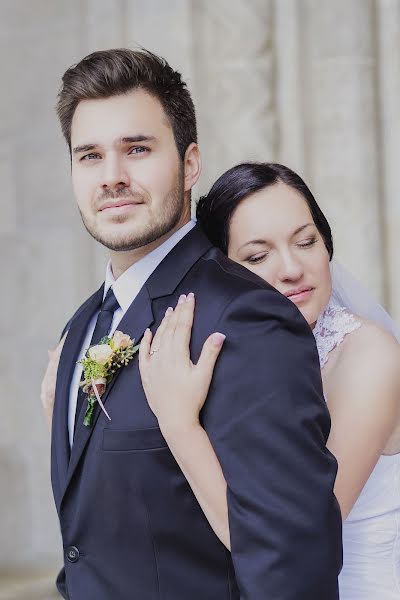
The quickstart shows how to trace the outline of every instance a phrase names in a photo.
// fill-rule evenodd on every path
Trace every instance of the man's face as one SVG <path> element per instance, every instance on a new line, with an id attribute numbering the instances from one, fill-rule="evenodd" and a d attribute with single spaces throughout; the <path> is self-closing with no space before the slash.
<path id="1" fill-rule="evenodd" d="M 141 89 L 105 99 L 82 100 L 78 105 L 71 124 L 72 172 L 73 186 L 80 212 L 86 229 L 98 241 L 111 250 L 126 251 L 145 246 L 166 234 L 179 224 L 183 224 L 190 218 L 190 207 L 184 196 L 184 182 L 183 165 L 177 150 L 171 126 L 159 101 Z"/>

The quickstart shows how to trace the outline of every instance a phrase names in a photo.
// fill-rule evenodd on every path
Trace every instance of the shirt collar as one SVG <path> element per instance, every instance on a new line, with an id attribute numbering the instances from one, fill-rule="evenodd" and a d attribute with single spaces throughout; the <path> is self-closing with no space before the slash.
<path id="1" fill-rule="evenodd" d="M 124 312 L 128 309 L 138 293 L 151 274 L 172 249 L 196 224 L 196 220 L 192 219 L 178 230 L 164 242 L 147 255 L 131 266 L 116 280 L 112 272 L 111 261 L 107 263 L 104 291 L 104 299 L 111 285 L 112 286 L 115 296 L 121 307 Z"/>

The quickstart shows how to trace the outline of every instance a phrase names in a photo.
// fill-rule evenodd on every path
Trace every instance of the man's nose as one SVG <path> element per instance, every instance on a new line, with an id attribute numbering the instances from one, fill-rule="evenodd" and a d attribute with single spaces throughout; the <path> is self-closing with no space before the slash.
<path id="1" fill-rule="evenodd" d="M 123 160 L 116 156 L 110 156 L 103 162 L 103 171 L 101 181 L 101 187 L 104 189 L 113 189 L 123 187 L 130 187 L 130 180 L 129 173 Z"/>

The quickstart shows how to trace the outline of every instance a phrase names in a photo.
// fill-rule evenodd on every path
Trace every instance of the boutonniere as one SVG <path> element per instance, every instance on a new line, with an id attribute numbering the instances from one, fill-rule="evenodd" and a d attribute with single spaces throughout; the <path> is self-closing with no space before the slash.
<path id="1" fill-rule="evenodd" d="M 122 367 L 127 365 L 139 348 L 139 344 L 134 346 L 134 341 L 126 334 L 116 330 L 112 337 L 103 337 L 98 344 L 90 347 L 85 353 L 85 357 L 78 362 L 83 365 L 83 381 L 79 384 L 87 395 L 87 405 L 83 423 L 86 427 L 91 425 L 96 401 L 98 402 L 101 408 L 109 420 L 111 420 L 101 400 L 101 396 L 105 393 L 106 387 L 111 381 L 116 371 Z"/>

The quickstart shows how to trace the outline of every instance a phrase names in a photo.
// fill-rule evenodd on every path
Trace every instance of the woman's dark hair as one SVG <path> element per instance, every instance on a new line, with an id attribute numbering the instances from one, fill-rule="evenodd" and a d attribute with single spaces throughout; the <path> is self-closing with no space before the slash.
<path id="1" fill-rule="evenodd" d="M 197 203 L 196 217 L 210 241 L 226 254 L 228 250 L 230 222 L 234 212 L 240 203 L 251 194 L 281 182 L 300 193 L 308 205 L 314 222 L 323 239 L 331 261 L 333 254 L 333 243 L 331 229 L 328 222 L 307 185 L 300 176 L 286 166 L 274 163 L 243 163 L 231 168 L 218 178 L 207 195 L 201 197 Z"/>

